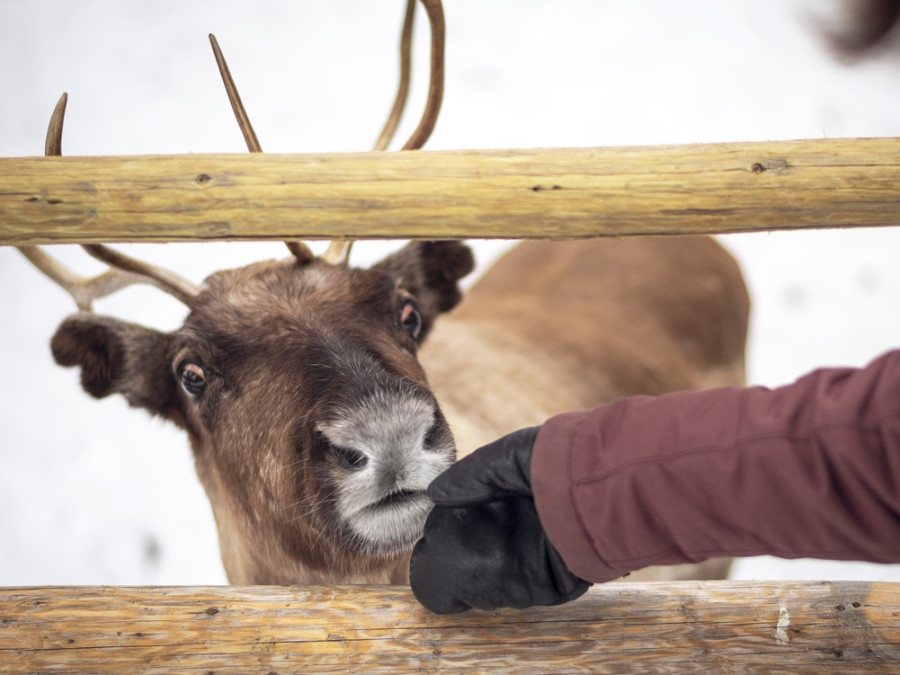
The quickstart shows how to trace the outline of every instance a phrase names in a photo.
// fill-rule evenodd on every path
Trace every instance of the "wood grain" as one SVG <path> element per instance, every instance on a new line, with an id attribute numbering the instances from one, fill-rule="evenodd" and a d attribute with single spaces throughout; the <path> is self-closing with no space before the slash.
<path id="1" fill-rule="evenodd" d="M 0 159 L 0 244 L 18 245 L 73 242 L 202 240 L 206 239 L 455 238 L 577 238 L 610 235 L 734 232 L 794 228 L 878 226 L 900 224 L 900 139 L 852 139 L 762 143 L 579 149 L 471 151 L 301 155 L 193 155 L 125 157 L 55 157 Z"/>
<path id="2" fill-rule="evenodd" d="M 900 583 L 745 582 L 686 582 L 663 584 L 611 584 L 593 588 L 586 596 L 568 605 L 519 611 L 471 612 L 445 617 L 431 614 L 416 603 L 408 589 L 392 587 L 143 587 L 56 587 L 0 589 L 0 672 L 150 673 L 425 672 L 759 673 L 894 673 L 900 662 Z"/>

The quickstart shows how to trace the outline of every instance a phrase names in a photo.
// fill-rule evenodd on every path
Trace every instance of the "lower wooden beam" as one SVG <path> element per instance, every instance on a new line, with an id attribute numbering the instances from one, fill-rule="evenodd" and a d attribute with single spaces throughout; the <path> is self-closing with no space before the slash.
<path id="1" fill-rule="evenodd" d="M 0 672 L 182 673 L 363 672 L 367 673 L 470 672 L 713 673 L 883 673 L 900 671 L 900 584 L 841 582 L 684 582 L 659 584 L 611 584 L 595 587 L 585 597 L 564 606 L 490 612 L 473 611 L 448 617 L 434 615 L 417 605 L 408 589 L 389 587 L 53 587 L 0 589 Z"/>
<path id="2" fill-rule="evenodd" d="M 174 241 L 215 239 L 452 238 L 579 238 L 605 235 L 715 233 L 801 228 L 900 225 L 900 139 L 824 139 L 807 141 L 644 147 L 298 155 L 253 154 L 122 157 L 61 157 L 0 159 L 0 245 L 118 241 Z"/>

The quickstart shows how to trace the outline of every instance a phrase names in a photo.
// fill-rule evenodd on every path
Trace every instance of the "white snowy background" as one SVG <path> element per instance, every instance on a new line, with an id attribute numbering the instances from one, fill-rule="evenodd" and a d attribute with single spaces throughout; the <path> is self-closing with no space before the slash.
<path id="1" fill-rule="evenodd" d="M 429 149 L 559 147 L 900 136 L 900 60 L 890 54 L 850 67 L 832 58 L 812 28 L 812 16 L 827 16 L 832 5 L 812 0 L 629 0 L 446 0 L 447 64 L 445 104 Z M 218 36 L 265 150 L 273 152 L 333 152 L 369 149 L 390 106 L 397 78 L 397 41 L 405 0 L 212 1 L 0 0 L 0 157 L 40 155 L 49 114 L 63 90 L 70 94 L 63 149 L 67 155 L 244 152 L 207 43 L 208 32 Z M 81 392 L 77 372 L 54 365 L 47 344 L 60 320 L 75 309 L 69 297 L 34 270 L 11 248 L 0 250 L 0 586 L 39 584 L 225 584 L 210 508 L 195 476 L 185 436 L 114 397 L 99 403 Z M 753 299 L 748 381 L 773 387 L 821 365 L 861 365 L 897 343 L 900 335 L 900 228 L 741 235 L 722 238 L 742 264 Z M 129 253 L 169 266 L 197 281 L 215 269 L 285 254 L 280 244 L 123 245 Z M 762 559 L 743 560 L 734 571 L 737 578 L 900 579 L 899 567 Z M 153 289 L 132 288 L 98 304 L 97 310 L 161 329 L 174 329 L 183 317 L 184 308 Z M 424 97 L 428 38 L 424 14 L 418 13 L 414 91 L 401 137 L 409 135 Z M 85 273 L 99 268 L 76 249 L 58 246 L 56 253 Z M 358 245 L 354 260 L 366 265 L 387 250 L 384 242 Z M 496 242 L 475 242 L 482 265 L 504 247 Z"/>

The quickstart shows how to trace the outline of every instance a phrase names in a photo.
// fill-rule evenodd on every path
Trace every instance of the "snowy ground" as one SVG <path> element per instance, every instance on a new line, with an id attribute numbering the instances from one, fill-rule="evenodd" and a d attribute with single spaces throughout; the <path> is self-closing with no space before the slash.
<path id="1" fill-rule="evenodd" d="M 447 0 L 447 87 L 443 112 L 429 149 L 627 145 L 867 136 L 900 136 L 900 61 L 887 57 L 850 68 L 831 59 L 809 27 L 814 0 L 633 0 L 625 4 L 590 0 Z M 243 152 L 205 37 L 217 33 L 265 150 L 276 152 L 354 151 L 369 148 L 391 103 L 396 79 L 396 43 L 404 0 L 217 1 L 0 0 L 0 156 L 40 155 L 48 116 L 62 91 L 71 94 L 63 152 L 71 155 Z M 96 402 L 81 392 L 76 372 L 54 366 L 46 343 L 60 320 L 74 309 L 70 299 L 33 270 L 11 248 L 0 253 L 0 584 L 224 584 L 211 513 L 195 475 L 184 435 L 115 399 Z M 895 344 L 900 333 L 900 228 L 875 230 L 758 234 L 723 238 L 743 266 L 754 302 L 749 361 L 750 382 L 777 386 L 818 365 L 862 364 Z M 214 269 L 283 254 L 275 243 L 125 246 L 198 281 Z M 898 567 L 748 559 L 735 570 L 739 578 L 844 578 L 900 580 Z M 152 289 L 132 289 L 99 304 L 97 310 L 164 329 L 175 328 L 184 310 Z M 420 17 L 418 78 L 409 110 L 419 111 L 424 89 L 425 23 Z M 385 251 L 385 243 L 358 246 L 356 261 L 367 263 Z M 96 269 L 75 249 L 57 251 L 82 270 Z M 480 260 L 486 263 L 503 245 L 477 241 Z"/>

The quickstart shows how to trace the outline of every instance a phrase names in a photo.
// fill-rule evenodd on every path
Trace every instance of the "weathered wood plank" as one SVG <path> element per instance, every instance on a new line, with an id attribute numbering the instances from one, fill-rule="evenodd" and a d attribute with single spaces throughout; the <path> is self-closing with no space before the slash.
<path id="1" fill-rule="evenodd" d="M 73 242 L 229 239 L 458 237 L 573 238 L 607 235 L 734 232 L 794 228 L 874 226 L 900 224 L 900 139 L 853 139 L 785 142 L 618 148 L 299 155 L 194 155 L 126 157 L 60 157 L 0 159 L 0 244 L 16 245 Z"/>
<path id="2" fill-rule="evenodd" d="M 308 672 L 539 672 L 646 673 L 718 672 L 739 673 L 884 673 L 900 667 L 900 584 L 789 582 L 774 583 L 692 582 L 665 584 L 611 584 L 592 589 L 584 598 L 564 606 L 520 611 L 473 612 L 447 617 L 435 616 L 417 605 L 407 589 L 384 587 L 231 587 L 177 588 L 68 587 L 0 589 L 0 672 L 186 673 Z"/>

